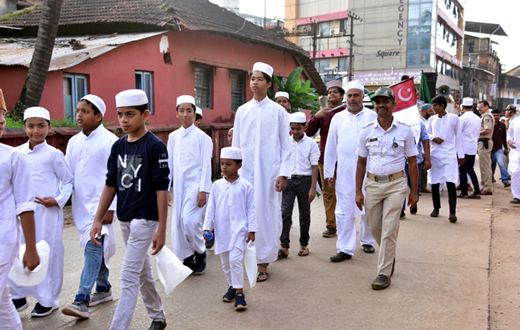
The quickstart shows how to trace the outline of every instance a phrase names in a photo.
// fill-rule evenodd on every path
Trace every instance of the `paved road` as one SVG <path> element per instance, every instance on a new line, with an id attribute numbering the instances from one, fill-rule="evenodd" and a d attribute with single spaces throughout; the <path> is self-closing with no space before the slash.
<path id="1" fill-rule="evenodd" d="M 246 312 L 236 313 L 232 305 L 220 301 L 227 288 L 219 257 L 209 251 L 207 272 L 200 276 L 191 276 L 167 296 L 160 283 L 158 284 L 167 316 L 168 329 L 384 329 L 520 329 L 520 290 L 518 284 L 520 252 L 520 224 L 517 207 L 508 203 L 511 198 L 510 188 L 504 189 L 499 182 L 495 187 L 495 195 L 484 197 L 480 200 L 458 200 L 457 213 L 459 220 L 455 225 L 448 221 L 447 191 L 442 196 L 442 207 L 439 218 L 431 218 L 431 194 L 422 194 L 418 214 L 401 221 L 398 243 L 396 268 L 391 287 L 382 291 L 371 290 L 371 282 L 376 278 L 377 248 L 375 254 L 364 254 L 360 245 L 352 260 L 336 263 L 329 262 L 329 257 L 335 253 L 336 238 L 321 238 L 325 223 L 322 199 L 314 200 L 312 208 L 311 240 L 309 246 L 311 253 L 308 257 L 297 257 L 299 227 L 296 220 L 291 233 L 292 245 L 289 258 L 273 263 L 269 268 L 269 280 L 245 291 L 249 307 Z M 91 319 L 77 320 L 57 312 L 45 318 L 29 318 L 34 302 L 32 298 L 30 308 L 21 313 L 24 329 L 108 329 L 118 302 L 120 273 L 124 248 L 118 224 L 117 226 L 118 253 L 111 260 L 111 277 L 115 301 L 91 308 Z M 66 252 L 64 285 L 60 307 L 72 302 L 78 286 L 84 258 L 78 244 L 79 236 L 75 227 L 65 228 L 64 237 Z M 150 322 L 140 297 L 131 329 L 147 329 Z"/>

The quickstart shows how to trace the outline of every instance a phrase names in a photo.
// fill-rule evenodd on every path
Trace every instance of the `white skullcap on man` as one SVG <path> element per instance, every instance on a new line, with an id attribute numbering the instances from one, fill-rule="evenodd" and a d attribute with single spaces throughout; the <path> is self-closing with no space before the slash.
<path id="1" fill-rule="evenodd" d="M 242 153 L 241 149 L 234 147 L 226 147 L 221 149 L 221 153 L 220 158 L 223 159 L 242 160 Z"/>
<path id="2" fill-rule="evenodd" d="M 177 105 L 175 106 L 180 107 L 178 106 L 184 103 L 187 103 L 192 104 L 196 109 L 196 105 L 194 97 L 190 95 L 182 95 L 177 98 Z"/>
<path id="3" fill-rule="evenodd" d="M 29 118 L 42 118 L 46 120 L 50 121 L 50 115 L 48 110 L 42 107 L 28 107 L 24 112 L 24 121 Z"/>
<path id="4" fill-rule="evenodd" d="M 105 115 L 106 111 L 106 106 L 103 100 L 99 97 L 95 95 L 89 94 L 81 98 L 80 101 L 83 100 L 89 101 L 91 103 L 98 109 L 103 116 Z"/>
<path id="5" fill-rule="evenodd" d="M 361 81 L 357 80 L 353 80 L 349 82 L 348 82 L 346 90 L 347 93 L 350 89 L 356 89 L 361 90 L 364 95 L 364 85 Z"/>
<path id="6" fill-rule="evenodd" d="M 499 120 L 500 121 L 507 121 L 507 118 L 505 116 L 501 116 Z"/>
<path id="7" fill-rule="evenodd" d="M 305 124 L 306 122 L 306 117 L 305 113 L 301 112 L 297 112 L 295 113 L 291 113 L 290 116 L 290 123 L 298 123 Z"/>
<path id="8" fill-rule="evenodd" d="M 196 114 L 201 115 L 199 116 L 203 117 L 202 110 L 200 107 L 196 107 Z"/>
<path id="9" fill-rule="evenodd" d="M 472 98 L 468 97 L 464 98 L 463 99 L 462 106 L 473 106 L 474 104 L 474 102 Z"/>
<path id="10" fill-rule="evenodd" d="M 272 76 L 274 69 L 269 65 L 265 63 L 261 62 L 258 62 L 254 64 L 252 72 L 253 71 L 259 71 L 265 73 L 271 77 L 273 77 Z"/>
<path id="11" fill-rule="evenodd" d="M 279 97 L 285 97 L 288 101 L 289 99 L 289 94 L 287 92 L 279 91 L 275 94 L 275 100 Z"/>
<path id="12" fill-rule="evenodd" d="M 148 99 L 145 92 L 139 89 L 132 89 L 126 90 L 121 92 L 116 95 L 116 108 L 123 107 L 134 107 L 148 104 Z"/>

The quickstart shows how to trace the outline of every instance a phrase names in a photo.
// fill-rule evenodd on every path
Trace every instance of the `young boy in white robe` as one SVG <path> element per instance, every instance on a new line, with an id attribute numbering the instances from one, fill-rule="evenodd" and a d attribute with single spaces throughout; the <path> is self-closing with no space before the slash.
<path id="1" fill-rule="evenodd" d="M 18 147 L 26 156 L 30 168 L 32 181 L 36 197 L 35 223 L 36 235 L 36 241 L 45 240 L 49 245 L 50 249 L 49 266 L 46 278 L 39 284 L 35 286 L 19 286 L 10 280 L 11 297 L 15 306 L 19 312 L 27 308 L 28 304 L 26 297 L 30 296 L 36 298 L 37 302 L 31 313 L 32 316 L 40 317 L 49 315 L 58 308 L 63 280 L 64 254 L 64 246 L 62 237 L 63 231 L 63 209 L 72 192 L 72 175 L 65 160 L 64 155 L 61 151 L 47 144 L 46 138 L 51 128 L 49 111 L 41 107 L 30 107 L 24 111 L 24 129 L 29 138 L 28 142 Z M 23 236 L 21 244 L 25 243 Z"/>
<path id="2" fill-rule="evenodd" d="M 19 249 L 20 231 L 20 223 L 23 230 L 26 246 L 26 251 L 23 257 L 23 265 L 32 271 L 39 265 L 39 259 L 36 247 L 34 217 L 35 203 L 29 167 L 24 154 L 15 148 L 0 143 L 0 222 L 2 226 L 0 233 L 0 325 L 2 329 L 10 329 L 21 330 L 22 326 L 20 318 L 11 300 L 9 293 L 8 276 Z M 7 111 L 1 90 L 0 91 L 0 138 L 5 130 Z"/>
<path id="3" fill-rule="evenodd" d="M 298 256 L 307 256 L 309 253 L 308 245 L 309 241 L 309 233 L 311 218 L 311 211 L 310 206 L 316 195 L 316 186 L 318 174 L 318 161 L 320 157 L 320 152 L 317 144 L 305 134 L 306 122 L 306 118 L 305 113 L 298 112 L 290 115 L 290 128 L 292 133 L 291 142 L 291 179 L 287 180 L 286 187 L 282 194 L 282 211 L 283 227 L 280 239 L 281 243 L 281 248 L 278 252 L 278 260 L 285 258 L 289 255 L 290 239 L 289 235 L 292 224 L 292 217 L 295 199 L 298 198 L 300 233 L 300 237 L 299 241 L 300 245 Z"/>
<path id="4" fill-rule="evenodd" d="M 172 246 L 174 254 L 198 275 L 204 273 L 206 269 L 206 248 L 202 230 L 207 196 L 211 189 L 211 161 L 213 146 L 207 134 L 193 125 L 196 111 L 195 99 L 189 95 L 184 95 L 177 98 L 176 116 L 181 120 L 181 127 L 169 135 L 168 142 L 168 165 L 171 170 L 170 177 L 173 187 L 172 232 Z"/>
<path id="5" fill-rule="evenodd" d="M 71 138 L 68 143 L 65 158 L 73 176 L 72 211 L 75 224 L 80 234 L 80 245 L 84 253 L 85 261 L 78 291 L 73 304 L 63 307 L 62 312 L 67 315 L 83 318 L 89 318 L 89 306 L 93 306 L 113 299 L 109 279 L 109 258 L 115 254 L 116 248 L 115 235 L 112 223 L 114 217 L 115 203 L 113 203 L 104 217 L 103 235 L 97 239 L 102 245 L 94 244 L 90 239 L 90 232 L 104 186 L 107 169 L 107 163 L 113 143 L 119 138 L 103 127 L 102 121 L 107 107 L 102 99 L 94 95 L 86 95 L 78 103 L 76 111 L 76 121 L 82 131 Z M 92 288 L 97 281 L 96 292 L 91 296 Z"/>
<path id="6" fill-rule="evenodd" d="M 230 147 L 221 149 L 221 169 L 223 178 L 213 184 L 209 197 L 204 226 L 204 239 L 209 239 L 213 230 L 217 236 L 215 246 L 215 255 L 220 254 L 223 268 L 230 288 L 223 297 L 224 302 L 235 302 L 235 310 L 239 311 L 247 309 L 247 305 L 243 291 L 244 276 L 243 271 L 243 258 L 246 245 L 250 240 L 255 241 L 255 233 L 257 229 L 255 208 L 253 194 L 253 186 L 238 175 L 238 171 L 241 167 L 242 159 L 241 149 Z"/>
<path id="7" fill-rule="evenodd" d="M 166 326 L 165 316 L 160 296 L 157 291 L 148 252 L 151 244 L 153 250 L 152 255 L 157 254 L 165 244 L 168 205 L 167 198 L 169 182 L 168 158 L 166 148 L 163 142 L 146 128 L 146 122 L 149 118 L 148 99 L 144 91 L 136 89 L 122 91 L 116 95 L 117 116 L 121 127 L 126 135 L 114 143 L 108 163 L 106 182 L 90 234 L 91 241 L 101 244 L 95 240 L 102 235 L 103 217 L 117 194 L 117 213 L 126 249 L 121 274 L 121 296 L 110 329 L 130 330 L 140 288 L 144 304 L 152 321 L 149 330 L 163 330 Z"/>
<path id="8" fill-rule="evenodd" d="M 253 99 L 239 108 L 235 117 L 232 146 L 241 148 L 243 156 L 243 164 L 240 175 L 253 186 L 257 218 L 258 230 L 256 236 L 258 271 L 257 282 L 266 281 L 268 277 L 267 268 L 270 262 L 277 260 L 278 254 L 278 244 L 282 228 L 281 209 L 281 192 L 285 189 L 286 179 L 290 177 L 290 154 L 291 144 L 288 132 L 289 126 L 289 119 L 286 110 L 267 97 L 267 90 L 272 84 L 273 68 L 267 64 L 259 62 L 254 64 L 250 80 L 250 86 L 254 95 Z"/>

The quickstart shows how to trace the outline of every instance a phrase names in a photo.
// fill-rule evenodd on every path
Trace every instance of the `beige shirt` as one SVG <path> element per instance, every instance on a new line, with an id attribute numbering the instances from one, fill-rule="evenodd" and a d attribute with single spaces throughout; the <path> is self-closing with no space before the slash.
<path id="1" fill-rule="evenodd" d="M 481 122 L 481 130 L 486 130 L 491 129 L 490 133 L 485 135 L 481 134 L 479 138 L 486 138 L 491 139 L 493 134 L 494 126 L 494 119 L 489 110 L 488 111 L 483 114 L 482 113 Z"/>

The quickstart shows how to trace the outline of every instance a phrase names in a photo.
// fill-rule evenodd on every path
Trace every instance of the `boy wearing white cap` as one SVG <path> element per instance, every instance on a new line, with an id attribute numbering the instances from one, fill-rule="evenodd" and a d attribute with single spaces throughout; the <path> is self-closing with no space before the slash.
<path id="1" fill-rule="evenodd" d="M 240 149 L 233 147 L 222 148 L 220 162 L 223 178 L 218 180 L 213 184 L 209 199 L 203 228 L 205 233 L 205 240 L 213 229 L 217 235 L 215 246 L 215 255 L 220 254 L 223 268 L 230 288 L 223 297 L 223 302 L 231 302 L 235 300 L 235 311 L 244 310 L 248 307 L 243 292 L 243 285 L 244 279 L 242 262 L 246 245 L 250 240 L 255 241 L 255 233 L 257 229 L 255 206 L 253 197 L 254 193 L 252 185 L 238 175 L 238 171 L 241 167 L 242 161 L 242 153 Z"/>
<path id="2" fill-rule="evenodd" d="M 348 83 L 346 92 L 347 98 L 347 111 L 340 112 L 331 119 L 324 158 L 324 177 L 326 181 L 324 185 L 329 186 L 335 183 L 336 201 L 335 214 L 338 238 L 336 246 L 338 252 L 329 259 L 334 262 L 339 262 L 351 259 L 357 246 L 356 231 L 356 217 L 360 216 L 359 239 L 365 253 L 375 253 L 373 246 L 375 240 L 368 226 L 365 211 L 356 207 L 356 182 L 355 177 L 358 158 L 356 154 L 357 147 L 356 143 L 365 125 L 377 119 L 377 113 L 363 106 L 364 84 L 356 79 Z"/>
<path id="3" fill-rule="evenodd" d="M 58 307 L 63 281 L 64 247 L 62 236 L 63 230 L 63 208 L 72 193 L 72 184 L 73 178 L 62 152 L 46 143 L 46 137 L 51 127 L 49 111 L 40 107 L 30 107 L 24 111 L 24 128 L 30 140 L 17 148 L 27 156 L 36 199 L 35 219 L 36 241 L 44 240 L 49 244 L 50 250 L 49 266 L 46 279 L 36 286 L 18 286 L 9 280 L 11 296 L 17 310 L 21 311 L 28 307 L 26 296 L 36 297 L 37 302 L 31 314 L 33 316 L 45 316 L 51 314 Z M 25 243 L 24 236 L 21 243 Z"/>
<path id="4" fill-rule="evenodd" d="M 478 140 L 480 135 L 481 123 L 481 119 L 477 116 L 473 110 L 473 99 L 468 97 L 463 99 L 462 106 L 462 110 L 463 114 L 459 118 L 460 127 L 461 131 L 465 155 L 465 161 L 459 168 L 459 174 L 461 193 L 458 197 L 463 198 L 481 199 L 481 193 L 478 178 L 474 170 L 475 159 L 478 151 Z M 468 195 L 468 174 L 474 186 L 474 192 L 472 195 Z"/>
<path id="5" fill-rule="evenodd" d="M 320 155 L 319 149 L 316 143 L 311 139 L 305 135 L 306 117 L 304 113 L 297 112 L 290 115 L 290 127 L 292 135 L 291 142 L 291 178 L 287 180 L 286 187 L 282 194 L 282 216 L 283 224 L 282 233 L 280 237 L 281 244 L 281 248 L 278 252 L 278 259 L 286 258 L 289 254 L 290 241 L 289 235 L 292 224 L 292 216 L 295 198 L 298 198 L 300 230 L 300 246 L 298 256 L 307 256 L 309 253 L 308 245 L 309 241 L 309 233 L 311 218 L 310 206 L 316 195 L 316 187 L 318 172 L 318 162 Z"/>
<path id="6" fill-rule="evenodd" d="M 110 329 L 130 329 L 140 288 L 147 312 L 152 321 L 149 330 L 164 329 L 166 325 L 161 299 L 156 288 L 148 251 L 152 244 L 152 255 L 157 254 L 165 244 L 167 214 L 168 210 L 167 195 L 169 181 L 168 176 L 169 172 L 166 147 L 162 141 L 146 128 L 146 122 L 150 116 L 147 97 L 144 91 L 136 89 L 122 91 L 116 95 L 116 104 L 119 123 L 126 135 L 114 143 L 107 166 L 106 184 L 103 190 L 90 235 L 91 240 L 100 246 L 96 239 L 102 235 L 103 217 L 117 194 L 117 214 L 126 248 L 121 274 L 121 296 Z"/>
<path id="7" fill-rule="evenodd" d="M 189 95 L 184 95 L 177 98 L 176 116 L 181 120 L 181 127 L 169 135 L 168 142 L 168 163 L 171 170 L 170 177 L 173 187 L 172 232 L 172 250 L 179 259 L 184 260 L 184 264 L 193 270 L 195 275 L 205 273 L 206 265 L 206 249 L 202 229 L 204 218 L 207 195 L 211 189 L 211 160 L 213 147 L 208 135 L 193 125 L 196 109 L 195 99 Z"/>
<path id="8" fill-rule="evenodd" d="M 240 107 L 237 111 L 234 124 L 233 147 L 241 148 L 243 155 L 242 177 L 253 185 L 258 227 L 256 238 L 258 268 L 259 274 L 257 281 L 261 282 L 267 280 L 268 276 L 267 269 L 268 263 L 277 260 L 278 242 L 282 228 L 280 194 L 286 187 L 286 178 L 290 177 L 290 137 L 287 131 L 289 120 L 285 109 L 268 98 L 267 91 L 272 84 L 272 78 L 273 68 L 265 63 L 258 62 L 254 65 L 250 80 L 250 86 L 254 95 L 253 99 Z"/>
<path id="9" fill-rule="evenodd" d="M 39 259 L 36 247 L 34 217 L 35 203 L 29 167 L 25 155 L 19 150 L 7 145 L 0 143 L 0 211 L 1 209 L 0 220 L 2 227 L 0 233 L 0 326 L 4 329 L 12 329 L 21 330 L 22 326 L 20 318 L 11 300 L 9 293 L 8 276 L 19 249 L 20 225 L 23 229 L 26 246 L 26 252 L 23 257 L 23 263 L 31 272 L 39 265 Z M 6 117 L 7 111 L 1 90 L 0 91 L 0 139 L 5 131 Z"/>
<path id="10" fill-rule="evenodd" d="M 275 102 L 283 107 L 287 112 L 287 113 L 291 114 L 291 105 L 289 99 L 289 93 L 281 91 L 278 91 L 275 95 Z"/>
<path id="11" fill-rule="evenodd" d="M 83 130 L 71 138 L 67 145 L 65 158 L 73 177 L 72 210 L 75 225 L 81 235 L 79 244 L 84 252 L 85 262 L 81 277 L 79 290 L 72 304 L 63 308 L 62 312 L 67 315 L 83 318 L 89 318 L 89 306 L 94 306 L 100 303 L 112 300 L 111 286 L 108 280 L 109 274 L 109 259 L 115 254 L 116 248 L 115 234 L 112 223 L 114 217 L 115 203 L 112 204 L 109 210 L 104 216 L 103 235 L 97 239 L 103 244 L 99 246 L 90 241 L 90 232 L 104 185 L 111 148 L 118 137 L 103 127 L 102 121 L 107 108 L 100 97 L 90 94 L 83 97 L 78 103 L 76 111 L 76 122 Z M 91 295 L 92 288 L 97 281 L 96 292 Z"/>

